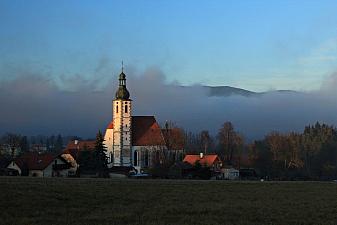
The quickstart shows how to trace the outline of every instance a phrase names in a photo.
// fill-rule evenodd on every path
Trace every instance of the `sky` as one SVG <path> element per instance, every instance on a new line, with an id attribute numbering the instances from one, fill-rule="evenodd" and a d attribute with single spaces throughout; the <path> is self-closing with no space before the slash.
<path id="1" fill-rule="evenodd" d="M 112 118 L 111 104 L 117 85 L 117 78 L 121 70 L 121 61 L 124 61 L 128 87 L 132 98 L 134 115 L 155 115 L 159 123 L 169 120 L 181 127 L 196 132 L 207 129 L 215 136 L 223 121 L 231 121 L 239 132 L 249 139 L 261 137 L 271 131 L 289 132 L 294 131 L 300 132 L 307 125 L 318 121 L 337 126 L 337 13 L 337 1 L 300 0 L 278 1 L 256 0 L 247 1 L 213 0 L 179 0 L 90 1 L 0 0 L 0 133 L 15 132 L 27 135 L 52 134 L 74 135 L 93 138 L 98 129 L 103 130 Z M 259 97 L 232 96 L 228 97 L 209 97 L 202 87 L 204 85 L 217 86 L 226 85 L 268 93 Z M 275 92 L 271 90 L 294 90 L 298 92 Z"/>
<path id="2" fill-rule="evenodd" d="M 337 54 L 337 1 L 302 0 L 276 1 L 258 0 L 246 1 L 214 0 L 210 1 L 188 0 L 92 1 L 79 0 L 51 1 L 1 0 L 0 5 L 0 79 L 11 79 L 19 71 L 24 74 L 27 70 L 45 74 L 63 85 L 60 79 L 79 76 L 92 80 L 99 80 L 103 85 L 110 77 L 119 74 L 122 59 L 127 69 L 140 73 L 151 67 L 159 67 L 166 75 L 168 82 L 177 82 L 183 85 L 199 84 L 208 85 L 230 85 L 256 91 L 262 91 L 276 89 L 311 90 L 318 89 L 322 80 L 336 70 Z"/>

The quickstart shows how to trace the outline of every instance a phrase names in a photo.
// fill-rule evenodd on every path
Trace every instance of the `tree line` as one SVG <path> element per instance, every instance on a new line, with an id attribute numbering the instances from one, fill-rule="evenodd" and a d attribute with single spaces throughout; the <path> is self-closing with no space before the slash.
<path id="1" fill-rule="evenodd" d="M 243 135 L 236 131 L 232 123 L 227 121 L 220 128 L 216 136 L 212 136 L 206 129 L 198 133 L 187 132 L 183 132 L 184 134 L 178 142 L 182 142 L 184 146 L 184 150 L 183 154 L 198 154 L 202 152 L 205 154 L 215 153 L 219 155 L 223 161 L 225 166 L 232 166 L 237 168 L 244 167 L 254 168 L 260 177 L 271 179 L 311 179 L 337 179 L 337 132 L 336 128 L 330 125 L 317 123 L 313 125 L 306 126 L 302 132 L 281 133 L 276 131 L 268 133 L 262 140 L 256 140 L 250 143 L 246 143 Z M 6 154 L 13 158 L 16 149 L 19 149 L 21 154 L 30 150 L 33 145 L 43 144 L 49 152 L 59 152 L 64 148 L 63 144 L 65 139 L 61 135 L 45 137 L 42 138 L 37 136 L 29 138 L 20 135 L 7 133 L 0 138 L 0 148 L 5 148 L 10 149 L 10 153 Z M 91 170 L 105 171 L 107 165 L 105 154 L 103 154 L 106 150 L 103 144 L 103 135 L 99 132 L 96 137 L 96 151 L 92 152 L 88 152 L 84 151 L 79 160 L 82 167 Z M 173 160 L 163 160 L 170 162 L 164 166 L 168 167 L 175 163 L 177 157 L 173 157 Z M 175 143 L 177 136 L 168 141 L 168 143 Z M 75 137 L 66 138 L 70 140 L 81 138 Z M 0 155 L 5 151 L 0 149 Z"/>
<path id="2" fill-rule="evenodd" d="M 337 129 L 326 124 L 321 124 L 317 122 L 315 125 L 309 125 L 304 128 L 303 132 L 299 133 L 292 132 L 287 134 L 282 134 L 278 132 L 273 132 L 267 135 L 263 140 L 255 141 L 249 145 L 249 156 L 255 168 L 259 170 L 260 174 L 265 177 L 284 179 L 336 179 L 337 175 Z"/>
<path id="3" fill-rule="evenodd" d="M 268 134 L 261 140 L 256 140 L 251 143 L 246 143 L 244 137 L 234 129 L 232 122 L 225 122 L 218 131 L 217 135 L 213 138 L 206 130 L 199 133 L 185 132 L 185 154 L 212 153 L 217 153 L 221 158 L 226 166 L 232 166 L 238 168 L 243 167 L 254 168 L 260 177 L 270 179 L 283 179 L 287 180 L 294 179 L 308 180 L 337 179 L 337 132 L 336 128 L 330 125 L 317 123 L 314 125 L 309 125 L 304 128 L 303 132 L 292 132 L 283 134 L 275 131 Z"/>
<path id="4" fill-rule="evenodd" d="M 44 136 L 41 135 L 37 136 L 30 136 L 30 137 L 14 133 L 6 133 L 0 137 L 0 155 L 8 157 L 13 158 L 31 151 L 55 153 L 55 154 L 61 152 L 64 148 L 64 143 L 68 140 L 73 139 L 73 137 L 62 137 L 59 133 L 58 135 Z"/>

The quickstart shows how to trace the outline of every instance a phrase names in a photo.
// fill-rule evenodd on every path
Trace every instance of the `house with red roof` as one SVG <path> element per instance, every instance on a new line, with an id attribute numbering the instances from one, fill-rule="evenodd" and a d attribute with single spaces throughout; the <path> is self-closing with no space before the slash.
<path id="1" fill-rule="evenodd" d="M 211 154 L 205 155 L 202 153 L 194 155 L 186 155 L 183 160 L 183 161 L 192 165 L 196 165 L 198 162 L 201 166 L 205 166 L 210 168 L 214 171 L 219 171 L 223 165 L 221 160 L 219 156 L 215 154 Z"/>
<path id="2" fill-rule="evenodd" d="M 95 140 L 71 140 L 73 141 L 69 141 L 66 147 L 63 151 L 63 154 L 69 154 L 77 161 L 82 151 L 94 151 L 96 142 Z"/>
<path id="3" fill-rule="evenodd" d="M 133 167 L 140 173 L 142 169 L 150 167 L 157 163 L 161 163 L 163 152 L 178 152 L 182 155 L 183 144 L 176 141 L 179 137 L 183 141 L 183 134 L 173 129 L 165 133 L 158 124 L 154 116 L 136 116 L 132 115 L 132 101 L 130 98 L 130 94 L 126 87 L 126 76 L 122 70 L 121 74 L 119 76 L 119 85 L 115 95 L 115 98 L 112 102 L 112 120 L 107 126 L 104 138 L 107 151 L 108 164 L 110 168 L 118 166 L 129 167 Z"/>
<path id="4" fill-rule="evenodd" d="M 74 175 L 76 171 L 76 165 L 71 164 L 69 159 L 69 155 L 63 154 L 56 156 L 49 153 L 43 153 L 43 154 L 36 152 L 30 152 L 21 156 L 10 162 L 7 168 L 17 170 L 19 175 L 25 176 L 42 177 L 48 177 L 63 176 Z"/>

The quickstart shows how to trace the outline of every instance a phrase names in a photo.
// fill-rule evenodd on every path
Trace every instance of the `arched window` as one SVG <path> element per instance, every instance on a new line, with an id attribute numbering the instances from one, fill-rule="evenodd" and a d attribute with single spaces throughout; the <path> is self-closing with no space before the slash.
<path id="1" fill-rule="evenodd" d="M 118 113 L 118 104 L 116 107 L 116 113 Z"/>
<path id="2" fill-rule="evenodd" d="M 125 105 L 125 113 L 128 113 L 128 105 Z"/>
<path id="3" fill-rule="evenodd" d="M 134 166 L 137 166 L 138 164 L 138 152 L 136 151 L 134 151 Z"/>

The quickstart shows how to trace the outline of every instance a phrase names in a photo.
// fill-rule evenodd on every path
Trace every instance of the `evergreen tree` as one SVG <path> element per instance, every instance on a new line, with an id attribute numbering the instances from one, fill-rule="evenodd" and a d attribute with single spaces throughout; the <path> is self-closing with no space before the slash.
<path id="1" fill-rule="evenodd" d="M 107 163 L 108 165 L 106 154 L 106 148 L 103 142 L 104 142 L 104 139 L 102 134 L 101 131 L 99 131 L 96 136 L 95 153 L 95 160 L 96 170 L 99 174 L 100 177 L 107 177 Z"/>

